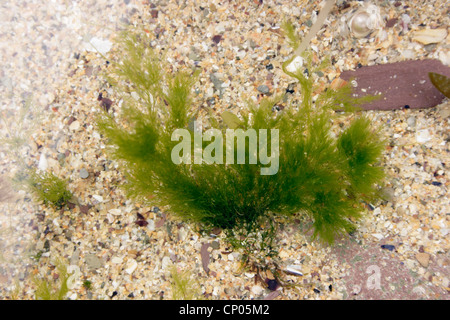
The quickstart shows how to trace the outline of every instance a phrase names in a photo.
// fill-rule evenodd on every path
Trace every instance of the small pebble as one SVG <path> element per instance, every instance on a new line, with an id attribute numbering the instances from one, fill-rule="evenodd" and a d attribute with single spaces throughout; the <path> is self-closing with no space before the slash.
<path id="1" fill-rule="evenodd" d="M 386 27 L 389 28 L 394 27 L 398 20 L 397 18 L 391 18 L 393 19 L 389 19 L 386 23 Z"/>
<path id="2" fill-rule="evenodd" d="M 276 290 L 278 287 L 278 283 L 275 279 L 271 279 L 267 281 L 268 289 L 272 291 Z"/>
<path id="3" fill-rule="evenodd" d="M 410 128 L 414 128 L 416 124 L 416 118 L 413 116 L 409 117 L 408 116 L 407 123 Z"/>
<path id="4" fill-rule="evenodd" d="M 395 250 L 395 246 L 393 245 L 381 245 L 381 248 L 384 249 L 391 251 L 394 251 Z"/>
<path id="5" fill-rule="evenodd" d="M 220 81 L 219 75 L 215 73 L 211 73 L 210 75 L 210 79 L 213 83 L 214 86 L 216 90 L 221 90 L 222 88 L 223 81 L 221 79 Z"/>
<path id="6" fill-rule="evenodd" d="M 218 241 L 212 241 L 211 243 L 211 247 L 214 249 L 219 249 L 220 247 L 220 245 Z"/>
<path id="7" fill-rule="evenodd" d="M 83 179 L 85 179 L 89 177 L 89 173 L 86 169 L 82 168 L 80 171 L 80 177 Z"/>
<path id="8" fill-rule="evenodd" d="M 151 17 L 155 19 L 159 17 L 158 16 L 159 11 L 157 10 L 151 10 L 150 14 L 151 12 Z"/>
<path id="9" fill-rule="evenodd" d="M 69 126 L 69 128 L 71 131 L 75 131 L 79 129 L 80 127 L 80 122 L 77 120 L 73 121 Z"/>
<path id="10" fill-rule="evenodd" d="M 212 40 L 215 44 L 219 44 L 222 39 L 222 36 L 220 35 L 217 35 L 213 36 Z"/>
<path id="11" fill-rule="evenodd" d="M 268 94 L 270 91 L 268 87 L 269 86 L 263 85 L 261 85 L 257 87 L 257 90 L 262 93 L 264 94 Z"/>
<path id="12" fill-rule="evenodd" d="M 258 285 L 256 285 L 252 287 L 251 291 L 253 294 L 258 296 L 259 295 L 263 292 L 264 289 L 260 286 Z"/>
<path id="13" fill-rule="evenodd" d="M 96 255 L 92 254 L 89 254 L 85 256 L 85 262 L 89 269 L 97 269 L 101 268 L 103 264 L 102 262 Z"/>

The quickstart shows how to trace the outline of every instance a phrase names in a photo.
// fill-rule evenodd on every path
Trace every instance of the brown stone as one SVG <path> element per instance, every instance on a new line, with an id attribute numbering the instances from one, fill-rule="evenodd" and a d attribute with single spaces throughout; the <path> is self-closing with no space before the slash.
<path id="1" fill-rule="evenodd" d="M 428 75 L 429 72 L 435 72 L 450 77 L 450 67 L 443 65 L 439 60 L 429 59 L 424 60 L 414 60 L 371 66 L 366 66 L 353 70 L 345 71 L 341 73 L 340 78 L 346 81 L 355 80 L 357 85 L 353 88 L 353 92 L 359 96 L 374 95 L 382 94 L 382 98 L 360 106 L 366 110 L 388 110 L 406 108 L 416 109 L 423 108 L 430 108 L 440 104 L 445 97 L 431 82 Z"/>
<path id="2" fill-rule="evenodd" d="M 418 261 L 423 267 L 427 268 L 429 264 L 430 256 L 429 254 L 422 252 L 420 252 L 415 255 L 417 256 L 415 256 Z"/>

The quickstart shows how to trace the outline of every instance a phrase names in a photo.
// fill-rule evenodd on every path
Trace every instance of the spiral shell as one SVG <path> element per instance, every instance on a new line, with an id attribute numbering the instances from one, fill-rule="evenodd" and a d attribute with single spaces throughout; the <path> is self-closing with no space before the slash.
<path id="1" fill-rule="evenodd" d="M 382 24 L 382 19 L 381 15 L 380 10 L 377 6 L 372 4 L 369 4 L 359 9 L 358 9 L 348 22 L 348 25 L 350 30 L 356 38 L 361 38 L 365 37 L 374 31 L 381 28 Z"/>

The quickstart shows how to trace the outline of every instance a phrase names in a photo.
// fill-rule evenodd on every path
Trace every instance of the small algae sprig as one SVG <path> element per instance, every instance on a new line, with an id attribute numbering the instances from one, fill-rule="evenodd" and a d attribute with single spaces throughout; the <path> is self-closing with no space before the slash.
<path id="1" fill-rule="evenodd" d="M 66 204 L 68 200 L 72 199 L 72 193 L 68 190 L 66 181 L 49 172 L 42 172 L 32 169 L 28 171 L 28 176 L 25 180 L 25 184 L 38 201 L 42 201 L 46 205 L 52 206 L 56 208 L 60 208 Z"/>
<path id="2" fill-rule="evenodd" d="M 200 287 L 196 281 L 191 278 L 192 274 L 188 271 L 180 271 L 176 266 L 172 266 L 170 270 L 170 280 L 172 292 L 172 300 L 197 300 L 201 298 L 201 294 Z"/>
<path id="3" fill-rule="evenodd" d="M 56 281 L 48 279 L 44 277 L 36 277 L 32 279 L 35 285 L 35 300 L 64 300 L 69 290 L 68 281 L 70 276 L 67 269 L 67 263 L 62 259 L 57 259 L 54 264 L 56 268 L 58 276 L 58 280 Z"/>
<path id="4" fill-rule="evenodd" d="M 199 70 L 182 70 L 170 72 L 163 59 L 156 54 L 148 44 L 147 34 L 130 30 L 120 37 L 117 45 L 120 61 L 112 61 L 109 71 L 109 82 L 119 96 L 121 108 L 115 112 L 102 111 L 96 125 L 107 141 L 110 154 L 118 160 L 119 168 L 126 178 L 128 195 L 163 206 L 168 206 L 175 215 L 189 222 L 200 224 L 206 229 L 219 228 L 225 231 L 234 248 L 246 246 L 246 235 L 264 241 L 257 245 L 253 242 L 254 248 L 261 248 L 271 255 L 277 252 L 271 239 L 276 236 L 276 218 L 296 219 L 303 217 L 312 220 L 314 237 L 331 243 L 339 235 L 344 235 L 353 231 L 363 209 L 362 202 L 374 198 L 384 175 L 380 160 L 385 144 L 378 131 L 372 128 L 369 118 L 355 111 L 363 99 L 353 97 L 349 85 L 339 89 L 317 90 L 315 80 L 319 70 L 326 67 L 326 61 L 315 65 L 310 51 L 301 52 L 302 68 L 288 68 L 294 57 L 283 64 L 283 71 L 298 82 L 301 103 L 288 102 L 286 107 L 275 113 L 276 107 L 284 98 L 276 95 L 262 99 L 259 103 L 248 102 L 247 107 L 242 109 L 239 116 L 228 111 L 217 115 L 210 109 L 201 114 L 192 94 Z M 277 170 L 267 174 L 262 174 L 269 164 L 264 160 L 267 155 L 273 155 Z M 222 139 L 231 129 L 242 134 L 243 140 L 235 135 L 231 144 L 224 145 Z M 333 121 L 346 115 L 348 126 L 333 128 Z M 294 30 L 290 28 L 290 43 L 299 48 Z M 183 153 L 182 161 L 173 161 L 174 149 Z M 194 123 L 201 120 L 210 129 L 205 132 Z M 233 160 L 226 163 L 219 161 L 228 151 Z M 267 142 L 257 145 L 261 148 L 255 154 L 252 142 Z M 175 134 L 179 128 L 184 130 L 183 141 Z M 178 148 L 181 142 L 185 148 Z M 203 134 L 204 139 L 196 139 Z M 255 235 L 263 229 L 263 234 Z"/>

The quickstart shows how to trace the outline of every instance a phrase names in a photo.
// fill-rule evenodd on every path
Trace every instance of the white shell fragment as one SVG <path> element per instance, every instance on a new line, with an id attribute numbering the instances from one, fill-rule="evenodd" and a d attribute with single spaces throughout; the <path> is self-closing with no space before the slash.
<path id="1" fill-rule="evenodd" d="M 94 195 L 92 196 L 96 201 L 101 202 L 105 201 L 104 200 L 102 196 L 98 195 Z"/>
<path id="2" fill-rule="evenodd" d="M 136 269 L 138 265 L 138 264 L 135 259 L 130 259 L 127 263 L 125 271 L 129 274 L 132 274 Z"/>
<path id="3" fill-rule="evenodd" d="M 120 209 L 110 209 L 108 212 L 113 215 L 121 215 L 122 213 Z"/>
<path id="4" fill-rule="evenodd" d="M 425 45 L 433 43 L 438 43 L 444 40 L 447 36 L 447 30 L 442 28 L 440 29 L 425 29 L 415 32 L 413 37 L 412 39 Z"/>
<path id="5" fill-rule="evenodd" d="M 419 130 L 416 134 L 416 141 L 419 143 L 425 143 L 431 140 L 431 137 L 429 132 L 428 129 L 422 129 L 424 130 Z"/>
<path id="6" fill-rule="evenodd" d="M 105 54 L 111 50 L 112 46 L 112 42 L 108 40 L 104 40 L 96 37 L 92 37 L 89 42 L 85 43 L 85 48 L 87 51 L 94 52 L 98 52 L 104 55 Z"/>
<path id="7" fill-rule="evenodd" d="M 42 154 L 39 161 L 38 168 L 38 169 L 42 171 L 46 171 L 48 167 L 48 162 L 46 156 L 43 154 Z"/>
<path id="8" fill-rule="evenodd" d="M 350 30 L 356 38 L 361 38 L 365 37 L 371 33 L 371 32 L 381 28 L 383 20 L 381 16 L 380 10 L 377 6 L 372 4 L 369 4 L 357 10 L 348 23 Z"/>
<path id="9" fill-rule="evenodd" d="M 301 271 L 301 266 L 299 265 L 288 265 L 287 267 L 286 265 L 285 271 L 295 275 L 303 276 L 303 273 Z"/>
<path id="10" fill-rule="evenodd" d="M 298 71 L 303 65 L 303 58 L 299 56 L 298 56 L 294 58 L 291 63 L 290 63 L 286 66 L 286 70 L 292 73 L 294 73 Z"/>

